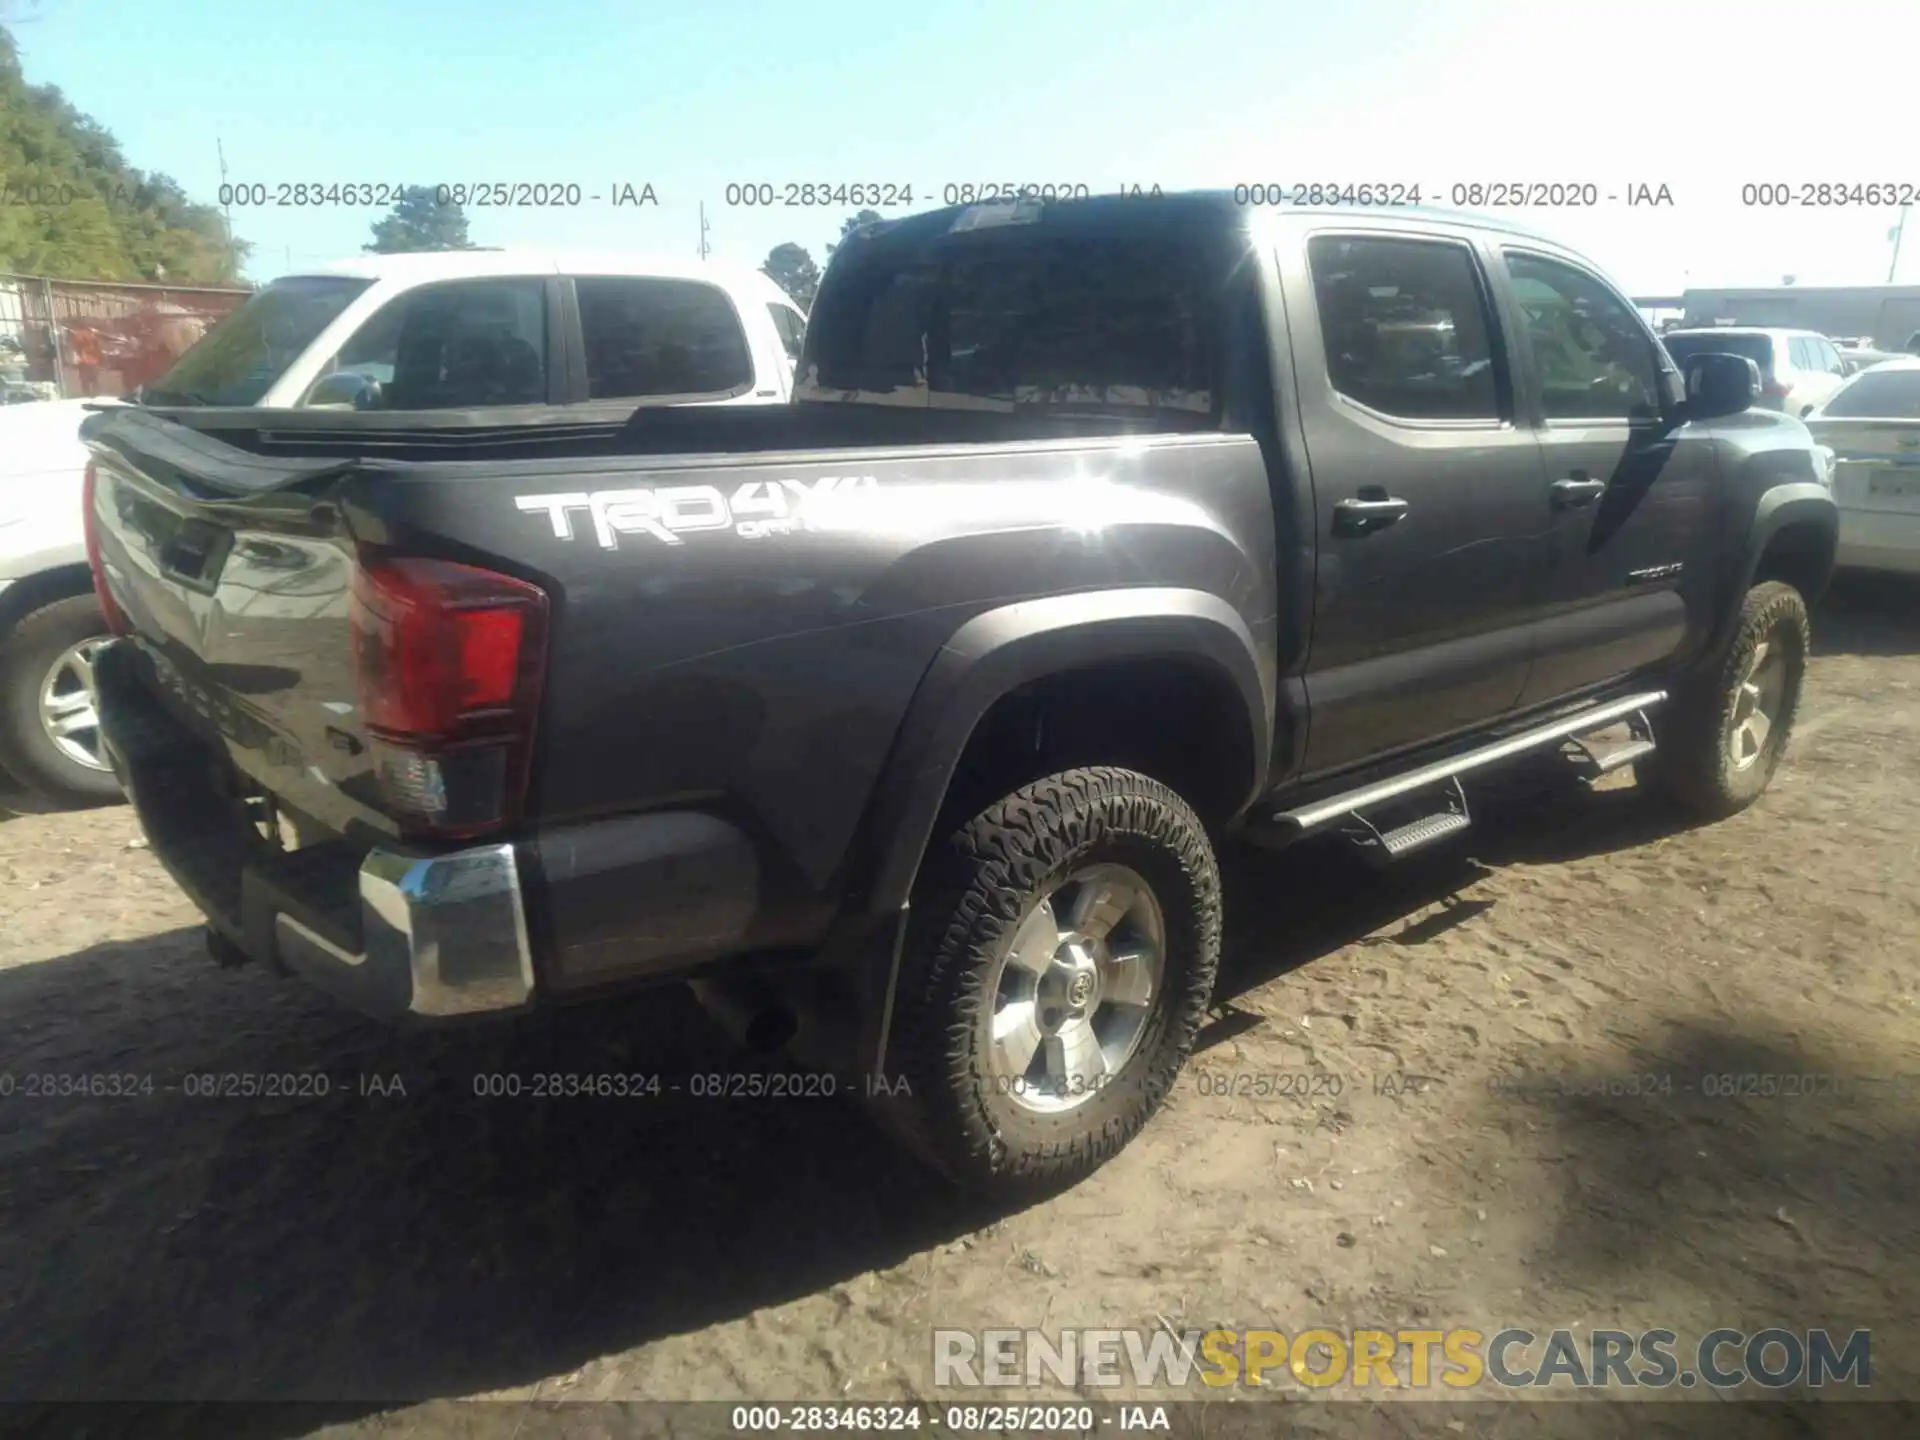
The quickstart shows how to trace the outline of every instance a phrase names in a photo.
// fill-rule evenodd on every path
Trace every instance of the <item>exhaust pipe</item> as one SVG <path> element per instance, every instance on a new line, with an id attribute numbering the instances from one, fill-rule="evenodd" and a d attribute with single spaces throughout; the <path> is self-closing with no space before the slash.
<path id="1" fill-rule="evenodd" d="M 764 1054 L 780 1050 L 793 1039 L 798 1029 L 798 1019 L 790 1005 L 769 987 L 754 985 L 708 981 L 692 981 L 690 986 L 700 1004 L 736 1044 L 751 1053 Z"/>

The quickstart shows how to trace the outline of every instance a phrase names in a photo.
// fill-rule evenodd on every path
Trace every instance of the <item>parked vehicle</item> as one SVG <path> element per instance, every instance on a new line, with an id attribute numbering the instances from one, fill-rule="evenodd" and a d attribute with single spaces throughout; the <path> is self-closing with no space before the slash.
<path id="1" fill-rule="evenodd" d="M 1866 335 L 1875 348 L 1894 349 L 1920 325 L 1920 285 L 1874 284 L 1861 286 L 1818 286 L 1796 285 L 1729 290 L 1687 289 L 1681 299 L 1686 328 L 1704 328 L 1725 324 L 1763 328 L 1783 328 L 1829 335 Z"/>
<path id="2" fill-rule="evenodd" d="M 1671 330 L 1661 337 L 1669 353 L 1682 365 L 1694 355 L 1713 352 L 1741 355 L 1756 362 L 1762 377 L 1761 406 L 1802 417 L 1842 384 L 1848 369 L 1836 347 L 1824 337 L 1807 331 L 1739 327 Z"/>
<path id="3" fill-rule="evenodd" d="M 1839 510 L 1838 565 L 1846 569 L 1920 573 L 1920 357 L 1891 360 L 1853 377 L 1807 419 L 1808 429 L 1835 452 L 1834 494 Z"/>
<path id="4" fill-rule="evenodd" d="M 1882 350 L 1874 347 L 1870 341 L 1862 339 L 1849 340 L 1838 340 L 1834 342 L 1840 355 L 1846 374 L 1850 376 L 1889 360 L 1905 358 L 1902 352 Z"/>
<path id="5" fill-rule="evenodd" d="M 684 978 L 750 1043 L 788 1043 L 950 1177 L 1015 1194 L 1082 1176 L 1127 1144 L 1177 1079 L 1210 1000 L 1223 923 L 1216 845 L 1343 832 L 1384 863 L 1466 828 L 1469 783 L 1489 766 L 1561 748 L 1589 775 L 1639 762 L 1647 784 L 1710 816 L 1741 810 L 1767 787 L 1792 728 L 1808 651 L 1807 604 L 1827 584 L 1838 520 L 1820 454 L 1799 420 L 1755 409 L 1751 363 L 1704 353 L 1679 373 L 1624 295 L 1572 250 L 1498 223 L 1415 210 L 1246 211 L 1220 195 L 963 206 L 869 227 L 837 248 L 813 310 L 792 408 L 611 412 L 600 429 L 559 408 L 511 430 L 433 416 L 124 411 L 91 422 L 90 530 L 100 588 L 120 634 L 95 661 L 107 748 L 160 858 L 207 915 L 215 958 L 289 966 L 374 1015 L 502 1013 Z"/>
<path id="6" fill-rule="evenodd" d="M 787 401 L 806 318 L 788 297 L 758 271 L 714 263 L 635 255 L 477 250 L 365 257 L 283 277 L 264 287 L 190 350 L 141 398 L 153 404 L 300 410 L 515 410 L 667 395 L 693 404 L 762 405 Z M 62 401 L 0 410 L 0 770 L 58 803 L 89 803 L 118 798 L 119 787 L 98 750 L 97 726 L 85 681 L 90 653 L 106 632 L 87 571 L 79 508 L 86 451 L 77 431 L 91 401 Z"/>

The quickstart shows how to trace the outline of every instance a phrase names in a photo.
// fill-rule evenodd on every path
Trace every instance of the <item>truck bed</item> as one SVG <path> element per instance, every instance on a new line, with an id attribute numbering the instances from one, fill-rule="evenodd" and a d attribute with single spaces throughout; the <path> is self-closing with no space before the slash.
<path id="1" fill-rule="evenodd" d="M 406 448 L 392 455 L 329 458 L 320 447 L 270 455 L 229 443 L 269 435 L 255 414 L 243 431 L 134 410 L 94 429 L 102 547 L 138 636 L 184 695 L 203 689 L 259 735 L 221 737 L 240 767 L 333 830 L 392 828 L 364 794 L 347 613 L 355 556 L 368 549 L 486 566 L 542 587 L 553 605 L 537 803 L 542 817 L 574 817 L 656 796 L 747 786 L 760 765 L 812 767 L 815 751 L 884 750 L 908 693 L 970 607 L 1114 582 L 1129 566 L 1123 535 L 1130 524 L 1157 526 L 1155 578 L 1209 590 L 1271 562 L 1239 554 L 1220 522 L 1221 506 L 1258 513 L 1268 491 L 1260 449 L 1249 436 L 1132 433 L 1108 423 L 1104 437 L 906 442 L 913 430 L 983 435 L 1007 418 L 824 408 L 787 415 L 752 410 L 654 415 L 602 455 L 572 437 L 551 436 L 513 458 Z M 780 822 L 811 829 L 854 803 L 787 784 Z M 701 496 L 681 534 L 631 518 L 634 495 Z M 896 442 L 827 448 L 818 442 L 874 428 Z M 847 674 L 843 685 L 822 688 L 822 667 Z M 717 454 L 706 448 L 724 435 L 737 449 Z M 1105 544 L 1074 537 L 1105 529 Z"/>

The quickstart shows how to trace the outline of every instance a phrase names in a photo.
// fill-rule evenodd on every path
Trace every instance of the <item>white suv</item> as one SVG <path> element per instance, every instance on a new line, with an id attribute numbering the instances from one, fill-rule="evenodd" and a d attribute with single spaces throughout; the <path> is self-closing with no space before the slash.
<path id="1" fill-rule="evenodd" d="M 804 312 L 765 275 L 742 266 L 653 256 L 474 250 L 370 256 L 281 277 L 263 287 L 192 348 L 141 398 L 154 405 L 407 410 L 530 407 L 649 399 L 704 405 L 766 405 L 788 401 L 806 324 Z M 93 400 L 62 400 L 0 406 L 0 772 L 56 803 L 90 803 L 118 798 L 119 788 L 100 756 L 88 665 L 106 630 L 92 591 L 80 515 L 86 451 L 77 428 Z"/>
<path id="2" fill-rule="evenodd" d="M 1706 353 L 1730 353 L 1753 360 L 1759 369 L 1762 382 L 1761 406 L 1802 418 L 1836 390 L 1848 376 L 1847 365 L 1834 345 L 1824 336 L 1806 330 L 1728 326 L 1669 330 L 1660 338 L 1681 369 L 1690 356 Z"/>

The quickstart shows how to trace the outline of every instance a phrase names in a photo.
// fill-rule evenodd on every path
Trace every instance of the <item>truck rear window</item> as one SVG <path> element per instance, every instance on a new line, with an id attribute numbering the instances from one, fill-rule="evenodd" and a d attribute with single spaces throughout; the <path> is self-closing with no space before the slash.
<path id="1" fill-rule="evenodd" d="M 1215 412 L 1214 358 L 1217 304 L 1210 297 L 1204 253 L 1199 245 L 1164 235 L 1115 236 L 1049 232 L 1045 227 L 1012 225 L 908 245 L 872 244 L 858 257 L 836 258 L 810 317 L 807 370 L 797 390 L 800 399 L 856 398 L 937 408 L 1175 411 L 1204 417 Z"/>

